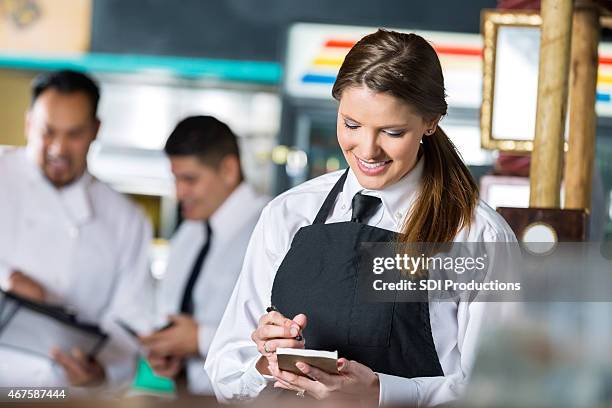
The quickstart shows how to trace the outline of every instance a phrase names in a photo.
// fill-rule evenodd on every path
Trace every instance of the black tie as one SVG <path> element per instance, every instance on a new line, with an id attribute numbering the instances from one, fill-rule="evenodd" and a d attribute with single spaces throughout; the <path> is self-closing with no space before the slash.
<path id="1" fill-rule="evenodd" d="M 366 223 L 369 218 L 374 214 L 381 203 L 381 199 L 373 196 L 358 193 L 353 197 L 352 204 L 352 211 L 351 222 Z"/>
<path id="2" fill-rule="evenodd" d="M 185 287 L 181 304 L 180 313 L 185 314 L 192 315 L 194 310 L 193 293 L 194 287 L 202 268 L 203 263 L 210 246 L 212 235 L 212 230 L 208 221 L 204 221 L 204 226 L 206 230 L 206 239 L 194 263 L 188 280 Z"/>

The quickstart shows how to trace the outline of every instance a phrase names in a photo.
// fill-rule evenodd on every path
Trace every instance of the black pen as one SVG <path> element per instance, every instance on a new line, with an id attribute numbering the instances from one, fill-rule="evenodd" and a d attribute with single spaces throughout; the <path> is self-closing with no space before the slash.
<path id="1" fill-rule="evenodd" d="M 116 323 L 124 330 L 129 334 L 135 338 L 137 339 L 140 337 L 136 330 L 135 330 L 121 319 L 116 319 L 115 322 Z"/>
<path id="2" fill-rule="evenodd" d="M 172 321 L 170 321 L 163 326 L 155 330 L 156 332 L 160 332 L 170 328 L 174 326 L 174 322 Z"/>
<path id="3" fill-rule="evenodd" d="M 278 311 L 278 309 L 273 305 L 270 306 L 266 308 L 266 312 L 269 313 L 273 311 L 279 312 Z M 303 337 L 302 336 L 298 334 L 294 339 L 297 341 L 302 341 L 303 339 Z"/>

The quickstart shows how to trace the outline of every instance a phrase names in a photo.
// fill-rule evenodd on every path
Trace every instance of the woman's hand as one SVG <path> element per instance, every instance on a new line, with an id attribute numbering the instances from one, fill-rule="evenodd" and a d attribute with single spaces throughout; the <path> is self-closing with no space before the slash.
<path id="1" fill-rule="evenodd" d="M 270 365 L 270 369 L 277 380 L 273 387 L 297 391 L 303 391 L 307 394 L 317 399 L 324 399 L 331 398 L 344 400 L 348 399 L 362 402 L 366 406 L 378 406 L 380 388 L 378 376 L 368 367 L 355 361 L 341 358 L 338 361 L 338 375 L 328 373 L 309 365 L 300 362 L 296 364 L 297 368 L 310 378 L 300 376 L 290 372 L 279 370 L 277 365 Z"/>
<path id="2" fill-rule="evenodd" d="M 271 374 L 270 370 L 266 368 L 270 365 L 276 367 L 277 363 L 275 350 L 280 347 L 285 348 L 304 348 L 304 339 L 296 340 L 296 336 L 301 336 L 302 330 L 306 327 L 307 319 L 304 314 L 298 314 L 292 320 L 287 318 L 277 311 L 272 311 L 265 314 L 260 318 L 257 329 L 253 331 L 251 337 L 257 346 L 258 351 L 265 357 L 259 360 L 257 366 L 258 371 L 263 374 Z"/>

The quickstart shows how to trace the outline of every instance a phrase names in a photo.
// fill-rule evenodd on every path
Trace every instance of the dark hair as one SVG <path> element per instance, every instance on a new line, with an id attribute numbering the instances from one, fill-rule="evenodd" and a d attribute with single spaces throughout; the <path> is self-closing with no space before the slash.
<path id="1" fill-rule="evenodd" d="M 240 155 L 236 136 L 226 124 L 211 116 L 193 116 L 186 118 L 179 122 L 169 137 L 164 148 L 165 153 L 170 156 L 187 156 L 192 155 L 197 157 L 202 163 L 216 168 L 223 158 L 229 155 L 234 155 L 239 159 Z"/>
<path id="2" fill-rule="evenodd" d="M 66 93 L 83 92 L 90 99 L 93 117 L 97 118 L 97 111 L 100 95 L 99 87 L 93 79 L 82 73 L 70 70 L 59 70 L 61 71 L 46 72 L 39 75 L 33 80 L 31 95 L 31 105 L 33 105 L 39 96 L 48 89 L 54 89 L 61 93 Z"/>
<path id="3" fill-rule="evenodd" d="M 348 88 L 365 86 L 373 91 L 388 93 L 406 102 L 427 120 L 433 120 L 446 114 L 447 110 L 442 71 L 438 57 L 432 46 L 420 36 L 379 29 L 377 32 L 366 36 L 356 43 L 347 55 L 341 67 L 332 91 L 333 98 L 340 100 L 343 91 Z M 399 242 L 429 242 L 433 243 L 450 242 L 461 228 L 470 227 L 478 199 L 478 187 L 455 147 L 441 128 L 437 126 L 433 135 L 423 136 L 421 150 L 424 157 L 424 166 L 421 190 L 415 204 L 404 222 Z"/>

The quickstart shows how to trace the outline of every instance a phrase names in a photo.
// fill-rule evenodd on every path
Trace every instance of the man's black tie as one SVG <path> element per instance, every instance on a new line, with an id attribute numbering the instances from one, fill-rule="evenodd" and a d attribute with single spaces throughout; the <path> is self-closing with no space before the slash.
<path id="1" fill-rule="evenodd" d="M 202 268 L 203 263 L 208 251 L 209 251 L 212 235 L 212 230 L 208 221 L 204 221 L 204 226 L 206 230 L 206 239 L 194 263 L 188 280 L 185 286 L 180 311 L 183 314 L 193 315 L 194 310 L 193 291 L 195 285 Z"/>
<path id="2" fill-rule="evenodd" d="M 369 218 L 376 212 L 381 203 L 381 199 L 373 196 L 356 193 L 352 200 L 352 211 L 351 222 L 366 223 Z"/>

